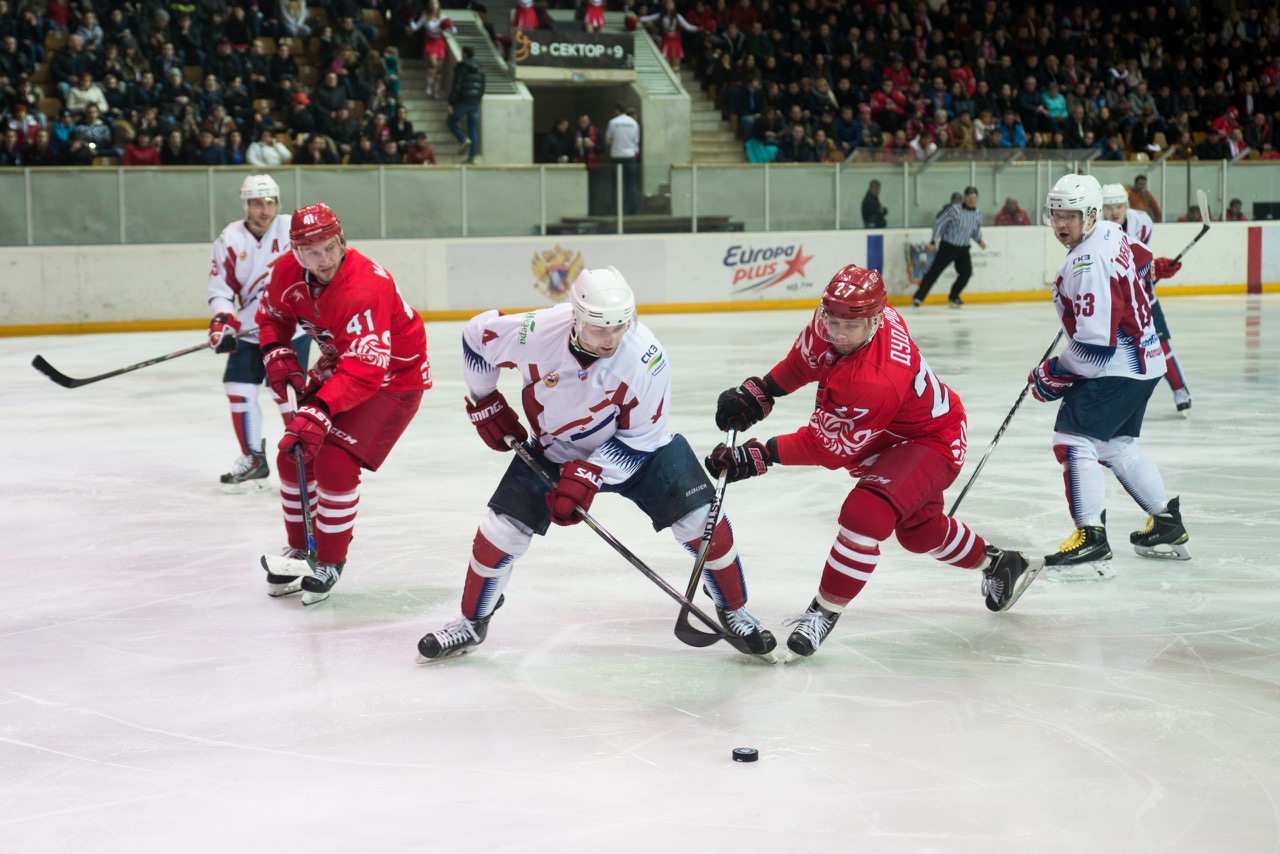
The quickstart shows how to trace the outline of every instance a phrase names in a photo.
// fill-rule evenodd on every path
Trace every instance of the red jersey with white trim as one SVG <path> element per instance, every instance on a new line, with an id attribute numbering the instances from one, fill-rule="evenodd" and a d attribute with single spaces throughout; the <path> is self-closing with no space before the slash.
<path id="1" fill-rule="evenodd" d="M 1130 242 L 1123 229 L 1115 223 L 1099 220 L 1093 232 L 1068 253 L 1056 276 L 1053 293 L 1054 304 L 1068 339 L 1067 345 L 1058 359 L 1063 370 L 1081 377 L 1124 376 L 1141 380 L 1165 375 L 1165 358 L 1153 324 L 1151 307 L 1143 285 L 1153 262 L 1152 252 L 1143 244 Z"/>
<path id="2" fill-rule="evenodd" d="M 574 320 L 570 303 L 521 314 L 503 315 L 492 309 L 469 320 L 463 331 L 463 375 L 474 401 L 496 390 L 501 368 L 513 368 L 522 376 L 521 404 L 532 433 L 549 460 L 559 464 L 582 459 L 601 467 L 605 483 L 617 484 L 630 478 L 656 450 L 672 441 L 666 423 L 670 392 L 670 373 L 664 351 L 651 330 L 634 320 L 612 356 L 582 363 L 569 346 Z"/>
<path id="3" fill-rule="evenodd" d="M 1123 224 L 1124 230 L 1131 241 L 1135 240 L 1149 246 L 1154 232 L 1154 221 L 1146 212 L 1133 209 L 1129 209 L 1126 214 L 1126 218 Z"/>
<path id="4" fill-rule="evenodd" d="M 290 216 L 280 215 L 275 218 L 261 239 L 254 236 L 243 220 L 230 223 L 213 243 L 207 297 L 213 315 L 225 312 L 236 316 L 243 330 L 254 329 L 259 298 L 270 279 L 273 267 L 281 256 L 292 251 L 289 235 Z M 255 332 L 236 336 L 248 342 L 256 342 L 258 338 Z"/>
<path id="5" fill-rule="evenodd" d="M 886 305 L 879 330 L 868 344 L 851 354 L 841 357 L 816 331 L 816 319 L 802 330 L 789 353 L 769 372 L 776 383 L 789 393 L 811 382 L 817 382 L 815 409 L 809 423 L 794 433 L 776 437 L 779 463 L 786 465 L 819 465 L 830 469 L 847 468 L 858 476 L 868 460 L 890 445 L 906 440 L 930 446 L 949 459 L 957 470 L 962 467 L 967 446 L 966 415 L 959 397 L 936 377 L 911 338 L 901 314 Z"/>
<path id="6" fill-rule="evenodd" d="M 332 372 L 317 394 L 333 415 L 352 408 L 380 391 L 429 389 L 432 384 L 423 321 L 402 297 L 389 272 L 349 247 L 333 281 L 322 287 L 301 267 L 292 252 L 281 258 L 259 303 L 257 318 L 263 348 L 274 343 L 289 345 L 295 324 L 300 324 L 316 342 L 321 352 L 320 364 L 332 367 Z"/>

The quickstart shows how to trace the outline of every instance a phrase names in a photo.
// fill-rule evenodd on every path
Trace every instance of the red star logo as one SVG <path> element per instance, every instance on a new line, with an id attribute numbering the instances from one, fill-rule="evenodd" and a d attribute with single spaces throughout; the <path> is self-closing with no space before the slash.
<path id="1" fill-rule="evenodd" d="M 812 260 L 813 256 L 805 256 L 803 253 L 803 245 L 797 247 L 797 251 L 795 257 L 786 262 L 786 267 L 782 274 L 778 277 L 774 284 L 779 283 L 787 279 L 793 275 L 805 276 L 805 265 Z"/>

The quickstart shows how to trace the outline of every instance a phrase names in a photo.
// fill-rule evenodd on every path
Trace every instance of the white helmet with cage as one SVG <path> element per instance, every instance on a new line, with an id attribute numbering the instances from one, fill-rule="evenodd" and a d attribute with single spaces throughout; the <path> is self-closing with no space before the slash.
<path id="1" fill-rule="evenodd" d="M 278 204 L 280 199 L 280 192 L 278 184 L 267 174 L 247 176 L 243 181 L 240 188 L 240 196 L 243 206 L 247 209 L 250 199 L 267 198 L 273 198 Z"/>
<path id="2" fill-rule="evenodd" d="M 1103 200 L 1102 188 L 1099 182 L 1094 176 L 1088 175 L 1068 174 L 1059 179 L 1047 195 L 1043 213 L 1043 223 L 1052 227 L 1051 215 L 1052 211 L 1080 211 L 1084 222 L 1084 236 L 1089 236 L 1096 225 L 1096 219 L 1090 224 L 1090 212 L 1101 216 Z"/>
<path id="3" fill-rule="evenodd" d="M 570 287 L 570 297 L 575 323 L 575 331 L 585 326 L 608 328 L 625 327 L 636 318 L 635 298 L 633 292 L 620 272 L 611 266 L 601 269 L 585 269 L 579 274 Z"/>

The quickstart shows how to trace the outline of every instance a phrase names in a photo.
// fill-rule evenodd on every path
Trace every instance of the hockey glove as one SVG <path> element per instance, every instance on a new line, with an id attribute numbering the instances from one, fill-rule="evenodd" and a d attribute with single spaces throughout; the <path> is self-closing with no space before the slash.
<path id="1" fill-rule="evenodd" d="M 287 400 L 287 387 L 292 386 L 298 394 L 303 391 L 305 377 L 295 351 L 289 346 L 276 344 L 264 353 L 263 361 L 269 387 L 277 400 Z"/>
<path id="2" fill-rule="evenodd" d="M 704 460 L 704 464 L 711 476 L 718 479 L 721 473 L 726 473 L 727 482 L 731 483 L 764 474 L 769 466 L 776 462 L 768 447 L 754 438 L 743 444 L 732 447 L 719 443 Z"/>
<path id="3" fill-rule="evenodd" d="M 1080 377 L 1060 371 L 1058 364 L 1058 356 L 1046 360 L 1029 374 L 1028 381 L 1033 384 L 1032 392 L 1034 397 L 1041 402 L 1048 402 L 1060 399 Z"/>
<path id="4" fill-rule="evenodd" d="M 721 430 L 746 430 L 769 415 L 775 399 L 767 390 L 765 380 L 759 377 L 751 377 L 744 381 L 741 386 L 724 391 L 719 395 L 715 417 L 717 428 Z"/>
<path id="5" fill-rule="evenodd" d="M 309 386 L 320 386 L 333 376 L 337 366 L 338 356 L 321 355 L 314 366 L 307 372 L 310 379 Z"/>
<path id="6" fill-rule="evenodd" d="M 210 348 L 220 354 L 233 352 L 237 347 L 236 335 L 241 327 L 240 322 L 230 313 L 223 312 L 215 315 L 211 320 L 208 335 Z"/>
<path id="7" fill-rule="evenodd" d="M 480 436 L 491 449 L 502 452 L 511 450 L 504 440 L 507 435 L 512 435 L 519 443 L 528 440 L 528 434 L 515 412 L 511 410 L 500 391 L 495 391 L 473 403 L 470 399 L 465 399 L 468 415 Z"/>
<path id="8" fill-rule="evenodd" d="M 1167 258 L 1156 258 L 1154 261 L 1154 278 L 1161 280 L 1173 277 L 1181 269 L 1182 264 L 1177 262 L 1173 259 Z"/>
<path id="9" fill-rule="evenodd" d="M 552 521 L 558 525 L 566 526 L 577 524 L 581 519 L 575 512 L 575 507 L 580 507 L 584 512 L 588 511 L 597 492 L 603 484 L 600 467 L 581 461 L 572 461 L 562 465 L 558 482 L 555 488 L 545 497 L 551 512 Z"/>
<path id="10" fill-rule="evenodd" d="M 286 426 L 286 431 L 278 445 L 279 449 L 290 454 L 295 453 L 295 448 L 300 448 L 304 462 L 310 462 L 319 451 L 332 426 L 330 417 L 323 407 L 322 402 L 317 405 L 306 405 L 301 407 Z"/>

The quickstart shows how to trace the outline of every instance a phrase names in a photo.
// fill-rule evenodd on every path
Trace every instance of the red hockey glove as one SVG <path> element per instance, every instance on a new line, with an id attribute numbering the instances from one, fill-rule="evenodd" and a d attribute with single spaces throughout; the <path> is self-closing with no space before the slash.
<path id="1" fill-rule="evenodd" d="M 727 482 L 731 483 L 765 474 L 768 467 L 776 462 L 766 445 L 754 438 L 745 443 L 732 448 L 720 442 L 704 460 L 704 465 L 713 478 L 718 479 L 722 472 L 727 474 Z"/>
<path id="2" fill-rule="evenodd" d="M 511 410 L 500 391 L 495 391 L 473 403 L 470 399 L 465 399 L 468 415 L 480 436 L 491 449 L 502 452 L 511 450 L 504 440 L 506 435 L 513 435 L 520 443 L 528 440 L 528 434 L 515 412 Z"/>
<path id="3" fill-rule="evenodd" d="M 229 353 L 235 350 L 237 345 L 236 336 L 242 326 L 233 314 L 222 312 L 214 316 L 211 320 L 208 334 L 210 347 L 217 353 Z"/>
<path id="4" fill-rule="evenodd" d="M 1161 280 L 1173 277 L 1181 268 L 1182 264 L 1175 261 L 1169 258 L 1156 258 L 1154 261 L 1154 278 Z"/>
<path id="5" fill-rule="evenodd" d="M 745 430 L 762 420 L 770 414 L 775 399 L 767 390 L 765 380 L 759 377 L 751 377 L 744 381 L 740 387 L 726 390 L 719 395 L 715 417 L 717 428 L 721 430 Z"/>
<path id="6" fill-rule="evenodd" d="M 1043 403 L 1057 400 L 1062 397 L 1071 386 L 1077 381 L 1080 377 L 1060 371 L 1058 365 L 1058 356 L 1046 360 L 1029 374 L 1028 381 L 1033 384 L 1032 393 L 1035 398 Z"/>
<path id="7" fill-rule="evenodd" d="M 278 445 L 279 449 L 288 453 L 293 453 L 295 447 L 300 446 L 304 462 L 310 462 L 317 454 L 332 426 L 330 416 L 321 406 L 307 405 L 302 406 L 286 426 L 286 431 Z"/>
<path id="8" fill-rule="evenodd" d="M 551 510 L 552 521 L 559 525 L 566 526 L 576 524 L 581 520 L 575 512 L 575 507 L 580 507 L 584 512 L 588 511 L 597 492 L 603 484 L 600 467 L 581 461 L 575 461 L 562 464 L 557 485 L 545 498 Z"/>
<path id="9" fill-rule="evenodd" d="M 278 400 L 285 400 L 287 396 L 287 387 L 292 386 L 299 394 L 303 390 L 305 377 L 296 353 L 290 346 L 276 345 L 264 353 L 263 360 L 269 387 Z"/>

